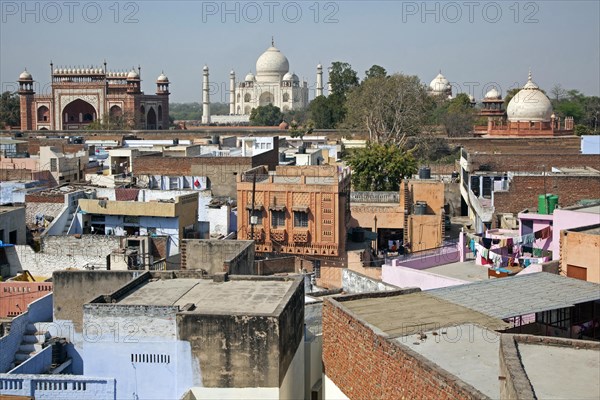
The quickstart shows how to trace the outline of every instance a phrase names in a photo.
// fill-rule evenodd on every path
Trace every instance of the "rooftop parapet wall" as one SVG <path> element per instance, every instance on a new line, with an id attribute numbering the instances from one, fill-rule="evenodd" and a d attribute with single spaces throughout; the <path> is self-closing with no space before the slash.
<path id="1" fill-rule="evenodd" d="M 323 307 L 323 353 L 324 373 L 351 399 L 364 399 L 368 398 L 387 399 L 414 398 L 457 399 L 483 399 L 488 398 L 484 394 L 458 379 L 421 355 L 391 339 L 379 329 L 370 325 L 351 312 L 345 309 L 342 304 L 331 298 L 325 301 Z M 345 298 L 346 302 L 352 298 Z"/>

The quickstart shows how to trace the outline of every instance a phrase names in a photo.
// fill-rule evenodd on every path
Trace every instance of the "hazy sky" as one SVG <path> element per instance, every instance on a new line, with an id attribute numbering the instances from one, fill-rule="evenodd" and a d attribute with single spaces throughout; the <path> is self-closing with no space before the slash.
<path id="1" fill-rule="evenodd" d="M 567 89 L 577 89 L 588 95 L 600 95 L 600 2 L 596 0 L 584 1 L 458 1 L 454 2 L 392 1 L 271 1 L 241 2 L 203 1 L 83 1 L 29 2 L 0 0 L 0 78 L 3 90 L 14 90 L 17 77 L 25 66 L 42 88 L 49 83 L 49 60 L 57 66 L 68 65 L 81 66 L 100 65 L 105 58 L 110 69 L 125 70 L 141 64 L 144 92 L 154 94 L 156 77 L 164 70 L 171 81 L 171 100 L 177 102 L 200 101 L 203 64 L 210 66 L 211 81 L 227 89 L 229 70 L 233 68 L 239 80 L 255 68 L 256 59 L 269 47 L 273 35 L 277 46 L 289 59 L 290 69 L 314 87 L 316 65 L 320 62 L 326 67 L 334 61 L 348 61 L 361 77 L 373 63 L 384 67 L 389 71 L 417 75 L 428 84 L 440 70 L 458 88 L 455 92 L 469 92 L 479 99 L 491 85 L 497 85 L 502 92 L 525 83 L 530 66 L 536 83 L 548 92 L 557 82 Z M 212 101 L 226 101 L 226 93 L 217 90 L 212 97 Z"/>

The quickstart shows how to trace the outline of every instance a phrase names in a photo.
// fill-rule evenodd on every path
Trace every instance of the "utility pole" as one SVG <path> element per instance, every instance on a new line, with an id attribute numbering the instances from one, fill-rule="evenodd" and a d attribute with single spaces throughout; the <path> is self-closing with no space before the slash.
<path id="1" fill-rule="evenodd" d="M 254 240 L 254 225 L 256 224 L 255 207 L 255 200 L 256 178 L 256 170 L 255 170 L 253 175 L 252 194 L 251 215 L 250 219 L 251 231 L 251 240 Z"/>

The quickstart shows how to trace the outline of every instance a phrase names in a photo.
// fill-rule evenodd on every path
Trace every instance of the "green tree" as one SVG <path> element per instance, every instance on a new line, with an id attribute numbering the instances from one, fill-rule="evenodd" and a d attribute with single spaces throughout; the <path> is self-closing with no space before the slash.
<path id="1" fill-rule="evenodd" d="M 274 106 L 271 104 L 265 106 L 261 106 L 252 109 L 250 116 L 250 124 L 256 126 L 274 126 L 280 124 L 283 119 L 283 115 L 279 107 Z"/>
<path id="2" fill-rule="evenodd" d="M 128 113 L 124 113 L 121 115 L 110 115 L 109 113 L 105 113 L 100 119 L 97 119 L 86 126 L 86 130 L 127 130 L 135 128 L 135 117 Z"/>
<path id="3" fill-rule="evenodd" d="M 333 113 L 331 109 L 330 102 L 327 97 L 323 96 L 318 96 L 309 103 L 308 110 L 308 118 L 313 121 L 314 125 L 317 129 L 330 129 L 334 128 L 335 124 Z"/>
<path id="4" fill-rule="evenodd" d="M 337 61 L 332 63 L 329 75 L 329 80 L 332 92 L 330 95 L 335 94 L 345 97 L 348 92 L 359 84 L 358 74 L 352 69 L 350 64 Z"/>
<path id="5" fill-rule="evenodd" d="M 373 78 L 378 77 L 386 77 L 387 73 L 386 69 L 378 65 L 373 65 L 369 70 L 365 71 L 365 75 L 366 75 L 365 79 Z"/>
<path id="6" fill-rule="evenodd" d="M 20 101 L 18 96 L 16 93 L 12 93 L 8 91 L 4 91 L 0 96 L 0 129 L 2 129 L 6 126 L 19 126 L 21 122 L 20 121 Z"/>
<path id="7" fill-rule="evenodd" d="M 368 142 L 365 148 L 354 149 L 348 153 L 347 160 L 347 164 L 352 168 L 352 174 L 351 179 L 354 191 L 398 191 L 402 179 L 410 176 L 417 172 L 417 165 L 416 161 L 411 153 L 403 151 L 398 147 L 390 143 L 382 144 Z"/>
<path id="8" fill-rule="evenodd" d="M 442 116 L 442 123 L 448 137 L 463 137 L 468 136 L 472 133 L 476 115 L 475 110 L 471 107 L 471 103 L 468 95 L 464 93 L 461 93 L 448 102 L 448 106 L 445 115 Z"/>
<path id="9" fill-rule="evenodd" d="M 427 95 L 425 88 L 418 77 L 398 74 L 387 77 L 375 77 L 367 79 L 358 87 L 351 91 L 348 96 L 348 100 L 346 105 L 348 110 L 347 123 L 351 126 L 365 129 L 369 135 L 369 140 L 378 143 L 391 143 L 402 148 L 407 137 L 419 134 L 424 123 L 426 115 Z"/>

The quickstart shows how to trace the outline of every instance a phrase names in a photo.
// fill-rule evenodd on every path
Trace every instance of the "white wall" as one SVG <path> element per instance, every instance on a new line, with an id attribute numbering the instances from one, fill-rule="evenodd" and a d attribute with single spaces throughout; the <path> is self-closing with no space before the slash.
<path id="1" fill-rule="evenodd" d="M 324 379 L 323 378 L 324 392 L 323 400 L 349 400 L 349 398 L 338 388 L 334 382 L 329 379 L 326 375 L 323 375 Z"/>
<path id="2" fill-rule="evenodd" d="M 305 394 L 305 355 L 304 334 L 299 344 L 293 359 L 289 365 L 283 380 L 280 386 L 279 397 L 280 400 L 288 400 L 303 399 Z"/>
<path id="3" fill-rule="evenodd" d="M 162 399 L 179 399 L 191 387 L 201 385 L 200 365 L 193 359 L 189 342 L 177 341 L 176 336 L 177 326 L 175 317 L 176 307 L 133 306 L 123 306 L 101 305 L 96 309 L 84 307 L 83 354 L 84 371 L 86 375 L 117 377 L 117 398 Z"/>

